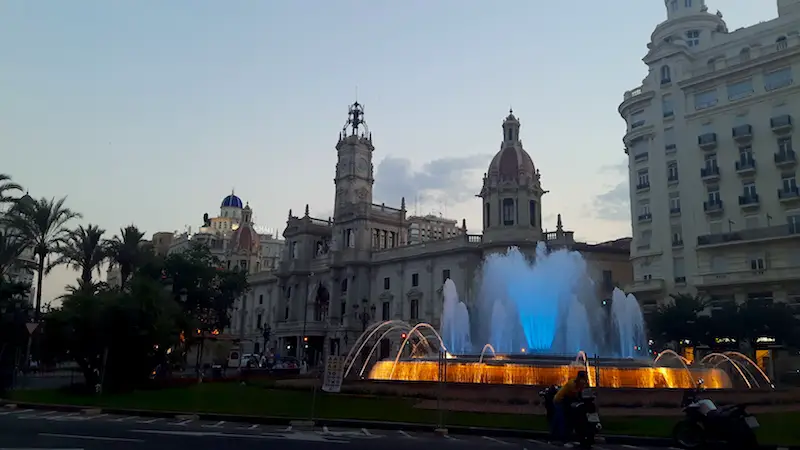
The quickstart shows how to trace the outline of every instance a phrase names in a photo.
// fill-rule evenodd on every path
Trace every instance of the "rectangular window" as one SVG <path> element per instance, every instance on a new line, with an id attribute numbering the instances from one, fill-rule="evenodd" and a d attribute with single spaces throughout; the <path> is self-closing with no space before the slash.
<path id="1" fill-rule="evenodd" d="M 515 200 L 513 199 L 507 198 L 502 200 L 502 204 L 503 224 L 508 226 L 514 225 L 515 211 Z"/>
<path id="2" fill-rule="evenodd" d="M 391 308 L 390 302 L 383 302 L 382 305 L 382 320 L 386 321 L 391 319 L 390 318 L 390 306 Z"/>
<path id="3" fill-rule="evenodd" d="M 765 74 L 764 75 L 765 91 L 771 91 L 789 86 L 793 83 L 793 76 L 791 67 L 787 67 L 782 69 L 781 69 Z"/>
<path id="4" fill-rule="evenodd" d="M 603 270 L 602 274 L 603 280 L 603 286 L 605 290 L 612 290 L 614 286 L 613 279 L 613 274 L 611 270 Z"/>
<path id="5" fill-rule="evenodd" d="M 442 283 L 445 283 L 447 279 L 450 279 L 450 270 L 448 269 L 446 269 L 442 271 Z"/>
<path id="6" fill-rule="evenodd" d="M 256 319 L 256 328 L 260 329 L 262 326 L 262 314 L 258 314 Z"/>
<path id="7" fill-rule="evenodd" d="M 715 105 L 718 103 L 717 92 L 715 88 L 711 90 L 694 94 L 694 101 L 695 109 L 698 110 L 706 109 Z"/>
<path id="8" fill-rule="evenodd" d="M 797 185 L 796 178 L 794 175 L 782 176 L 782 187 L 783 191 L 788 192 L 793 192 L 797 190 Z"/>
<path id="9" fill-rule="evenodd" d="M 787 221 L 789 228 L 789 232 L 793 234 L 800 233 L 800 215 L 791 215 L 787 216 Z"/>
<path id="10" fill-rule="evenodd" d="M 258 300 L 259 305 L 262 305 L 263 303 L 263 294 L 260 294 L 259 297 L 259 302 Z"/>
<path id="11" fill-rule="evenodd" d="M 630 119 L 630 123 L 631 129 L 634 129 L 644 125 L 645 123 L 645 115 L 644 110 L 639 110 L 632 113 Z"/>
<path id="12" fill-rule="evenodd" d="M 671 229 L 672 235 L 672 244 L 675 245 L 682 245 L 683 241 L 682 240 L 682 230 L 681 225 L 672 225 Z"/>
<path id="13" fill-rule="evenodd" d="M 672 96 L 668 94 L 662 97 L 662 113 L 663 117 L 670 117 L 674 115 L 674 109 Z"/>
<path id="14" fill-rule="evenodd" d="M 419 313 L 418 300 L 413 298 L 410 302 L 410 319 L 415 320 L 419 318 Z"/>
<path id="15" fill-rule="evenodd" d="M 649 187 L 649 174 L 647 169 L 643 169 L 643 170 L 638 171 L 637 178 L 637 188 L 642 188 Z"/>
<path id="16" fill-rule="evenodd" d="M 649 248 L 650 243 L 652 235 L 652 230 L 642 230 L 640 234 L 639 245 L 639 247 L 644 247 Z"/>
<path id="17" fill-rule="evenodd" d="M 677 161 L 671 161 L 667 163 L 667 173 L 668 177 L 667 177 L 670 182 L 678 181 L 678 165 Z"/>
<path id="18" fill-rule="evenodd" d="M 709 189 L 707 193 L 707 196 L 709 204 L 716 204 L 720 203 L 721 198 L 719 189 L 718 187 L 709 188 Z"/>
<path id="19" fill-rule="evenodd" d="M 649 202 L 642 202 L 640 205 L 639 210 L 639 214 L 642 216 L 646 216 L 650 215 L 651 211 L 650 210 L 650 206 Z"/>
<path id="20" fill-rule="evenodd" d="M 708 154 L 704 156 L 705 166 L 706 169 L 711 169 L 716 168 L 718 167 L 717 156 L 715 153 L 711 153 L 713 154 Z"/>
<path id="21" fill-rule="evenodd" d="M 385 277 L 383 282 L 384 290 L 389 290 L 390 288 L 390 279 L 389 277 Z"/>
<path id="22" fill-rule="evenodd" d="M 691 47 L 695 47 L 699 45 L 700 31 L 698 30 L 690 30 L 686 32 L 686 40 L 687 46 Z"/>
<path id="23" fill-rule="evenodd" d="M 753 156 L 752 147 L 748 145 L 749 146 L 743 146 L 739 148 L 740 162 L 741 162 L 745 163 L 753 160 Z"/>
<path id="24" fill-rule="evenodd" d="M 681 207 L 680 196 L 679 192 L 669 192 L 669 205 L 671 213 L 678 213 L 681 211 Z"/>
<path id="25" fill-rule="evenodd" d="M 529 204 L 529 216 L 530 214 L 529 222 L 531 226 L 536 226 L 537 206 L 536 201 L 530 199 Z"/>
<path id="26" fill-rule="evenodd" d="M 692 6 L 692 0 L 685 0 L 685 7 L 687 8 L 691 8 Z"/>
<path id="27" fill-rule="evenodd" d="M 745 98 L 753 94 L 754 90 L 753 86 L 752 79 L 748 79 L 727 85 L 727 92 L 729 100 L 735 100 Z"/>
<path id="28" fill-rule="evenodd" d="M 791 137 L 785 137 L 787 138 L 782 138 L 777 141 L 778 145 L 779 153 L 786 155 L 790 151 L 792 150 L 792 141 Z"/>
<path id="29" fill-rule="evenodd" d="M 750 181 L 743 183 L 743 197 L 747 198 L 748 199 L 755 199 L 757 195 L 756 190 L 756 186 L 754 182 Z"/>
<path id="30" fill-rule="evenodd" d="M 673 275 L 676 279 L 680 278 L 685 277 L 685 273 L 684 258 L 680 257 L 676 257 L 678 258 L 673 258 Z"/>
<path id="31" fill-rule="evenodd" d="M 675 137 L 674 128 L 668 128 L 664 130 L 664 138 L 663 136 L 665 148 L 666 152 L 674 151 L 676 147 L 675 141 Z"/>
<path id="32" fill-rule="evenodd" d="M 412 275 L 412 280 L 411 278 L 412 283 L 412 287 L 418 287 L 419 285 L 419 274 L 415 273 L 413 274 Z"/>

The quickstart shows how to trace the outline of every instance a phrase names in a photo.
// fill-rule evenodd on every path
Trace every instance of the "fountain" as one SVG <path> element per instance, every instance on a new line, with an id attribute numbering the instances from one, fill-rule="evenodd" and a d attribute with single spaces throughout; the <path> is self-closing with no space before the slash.
<path id="1" fill-rule="evenodd" d="M 460 300 L 453 280 L 446 280 L 442 289 L 443 301 L 440 334 L 428 324 L 421 323 L 412 327 L 399 321 L 389 321 L 367 330 L 364 334 L 384 336 L 401 328 L 407 332 L 395 358 L 374 363 L 367 377 L 374 380 L 409 381 L 437 381 L 444 372 L 448 382 L 467 383 L 540 385 L 561 384 L 581 370 L 587 370 L 592 386 L 647 388 L 687 388 L 695 386 L 697 379 L 703 378 L 708 389 L 733 387 L 732 377 L 741 378 L 750 387 L 770 381 L 762 371 L 757 378 L 740 354 L 710 355 L 699 364 L 691 366 L 678 355 L 670 351 L 663 353 L 653 360 L 650 353 L 641 309 L 635 296 L 614 288 L 609 308 L 595 297 L 595 286 L 587 271 L 587 264 L 580 253 L 566 250 L 548 251 L 544 243 L 537 245 L 535 262 L 531 263 L 517 248 L 511 248 L 504 254 L 492 254 L 484 259 L 479 296 L 471 308 Z M 362 336 L 348 357 L 348 372 L 370 338 Z M 733 371 L 719 368 L 720 361 L 728 363 Z M 446 360 L 447 371 L 439 371 L 442 360 Z M 666 365 L 670 361 L 679 361 L 674 367 Z M 368 357 L 360 371 L 364 372 L 368 363 Z M 371 356 L 379 341 L 372 346 Z"/>

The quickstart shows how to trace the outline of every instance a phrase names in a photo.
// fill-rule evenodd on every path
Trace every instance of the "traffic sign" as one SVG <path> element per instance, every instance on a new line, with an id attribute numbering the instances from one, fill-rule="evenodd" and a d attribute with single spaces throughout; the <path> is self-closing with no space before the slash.
<path id="1" fill-rule="evenodd" d="M 39 323 L 33 322 L 29 322 L 31 323 L 26 323 L 26 327 L 29 334 L 33 334 L 33 333 L 37 328 L 39 325 Z"/>

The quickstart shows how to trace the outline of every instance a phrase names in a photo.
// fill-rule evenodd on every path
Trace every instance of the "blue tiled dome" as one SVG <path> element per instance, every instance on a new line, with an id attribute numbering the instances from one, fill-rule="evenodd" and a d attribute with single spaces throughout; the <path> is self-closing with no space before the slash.
<path id="1" fill-rule="evenodd" d="M 243 204 L 242 200 L 237 196 L 233 194 L 227 196 L 222 200 L 221 207 L 227 207 L 242 208 Z"/>

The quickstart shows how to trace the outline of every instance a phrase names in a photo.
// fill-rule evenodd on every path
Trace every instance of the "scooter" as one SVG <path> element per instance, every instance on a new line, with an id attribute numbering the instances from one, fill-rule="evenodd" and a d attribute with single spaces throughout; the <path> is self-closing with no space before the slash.
<path id="1" fill-rule="evenodd" d="M 566 412 L 566 425 L 569 432 L 573 432 L 581 448 L 590 448 L 594 445 L 595 437 L 602 429 L 595 402 L 596 396 L 593 391 L 587 389 L 582 392 L 581 397 L 578 401 L 571 403 Z M 559 389 L 559 386 L 551 386 L 539 392 L 539 394 L 544 403 L 548 422 L 552 427 L 555 411 L 554 398 Z"/>
<path id="2" fill-rule="evenodd" d="M 685 417 L 673 427 L 673 438 L 677 445 L 683 448 L 692 449 L 704 448 L 710 445 L 719 444 L 728 449 L 750 450 L 759 448 L 755 431 L 760 426 L 756 417 L 746 411 L 746 404 L 727 405 L 719 407 L 711 400 L 700 396 L 703 391 L 703 380 L 699 379 L 696 388 L 685 391 L 681 404 Z"/>

